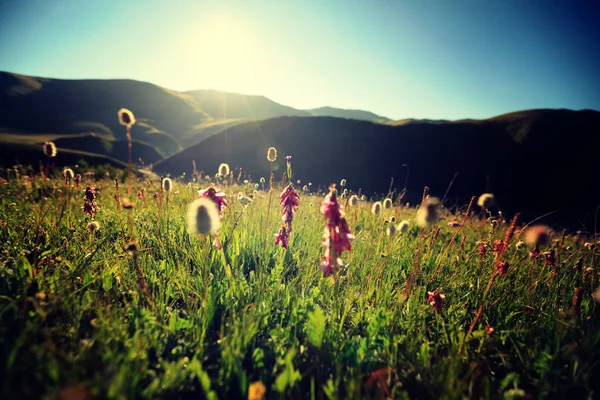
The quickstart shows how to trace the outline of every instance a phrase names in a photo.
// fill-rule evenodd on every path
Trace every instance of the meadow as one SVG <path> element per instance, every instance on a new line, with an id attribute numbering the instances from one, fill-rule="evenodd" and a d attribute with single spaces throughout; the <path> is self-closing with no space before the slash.
<path id="1" fill-rule="evenodd" d="M 289 184 L 279 175 L 271 182 L 246 182 L 240 170 L 215 178 L 216 171 L 161 182 L 149 175 L 128 177 L 125 171 L 112 169 L 85 175 L 82 168 L 71 167 L 82 181 L 56 167 L 40 170 L 20 166 L 1 171 L 0 196 L 0 372 L 3 398 L 117 399 L 134 398 L 308 398 L 312 399 L 363 398 L 595 398 L 600 384 L 600 335 L 597 238 L 544 227 L 541 223 L 503 217 L 494 206 L 481 210 L 475 197 L 471 204 L 447 209 L 424 194 L 422 204 L 406 205 L 395 192 L 389 200 L 362 198 L 359 182 L 337 182 L 337 196 L 322 207 L 329 188 L 315 188 L 291 175 L 300 205 L 282 216 L 280 194 Z M 199 235 L 188 229 L 189 205 L 199 198 L 198 191 L 212 187 L 224 193 L 227 204 L 222 210 L 222 222 L 209 221 L 208 235 Z M 341 267 L 326 270 L 323 238 L 344 224 L 330 220 L 338 202 L 352 236 L 346 238 L 351 250 L 334 251 L 341 259 Z M 294 221 L 286 248 L 274 243 L 291 212 Z"/>

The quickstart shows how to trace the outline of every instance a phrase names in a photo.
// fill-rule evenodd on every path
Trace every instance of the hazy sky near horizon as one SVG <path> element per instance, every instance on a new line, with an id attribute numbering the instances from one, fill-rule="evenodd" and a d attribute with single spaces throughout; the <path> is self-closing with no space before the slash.
<path id="1" fill-rule="evenodd" d="M 38 76 L 61 78 L 127 78 L 145 81 L 176 90 L 213 89 L 266 96 L 275 101 L 298 108 L 329 106 L 364 109 L 395 119 L 410 118 L 482 118 L 522 109 L 537 108 L 600 109 L 600 16 L 593 1 L 525 0 L 483 1 L 470 0 L 296 1 L 255 0 L 251 1 L 59 0 L 2 0 L 0 4 L 0 70 Z"/>

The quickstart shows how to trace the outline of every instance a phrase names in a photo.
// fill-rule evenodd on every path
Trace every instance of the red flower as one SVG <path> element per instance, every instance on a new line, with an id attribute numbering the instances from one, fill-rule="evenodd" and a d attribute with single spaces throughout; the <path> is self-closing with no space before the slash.
<path id="1" fill-rule="evenodd" d="M 274 235 L 276 236 L 275 245 L 280 244 L 283 248 L 287 249 L 289 240 L 288 231 L 287 231 L 285 226 L 282 226 L 278 234 Z"/>
<path id="2" fill-rule="evenodd" d="M 500 276 L 504 275 L 507 271 L 509 267 L 509 263 L 507 262 L 499 262 L 496 267 Z"/>
<path id="3" fill-rule="evenodd" d="M 84 205 L 82 208 L 83 212 L 87 214 L 93 219 L 94 214 L 98 211 L 98 207 L 96 203 L 96 198 L 94 188 L 88 185 L 85 191 L 84 200 Z"/>
<path id="4" fill-rule="evenodd" d="M 206 188 L 208 189 L 198 191 L 199 197 L 206 197 L 210 199 L 214 202 L 217 207 L 219 214 L 222 220 L 222 213 L 223 209 L 227 206 L 226 196 L 224 192 L 218 190 L 213 187 Z"/>
<path id="5" fill-rule="evenodd" d="M 500 253 L 502 252 L 504 248 L 504 244 L 502 240 L 496 240 L 494 243 L 494 250 L 493 248 L 494 253 Z"/>
<path id="6" fill-rule="evenodd" d="M 332 190 L 325 198 L 321 204 L 320 210 L 327 220 L 327 224 L 324 231 L 323 242 L 325 249 L 323 260 L 320 267 L 325 277 L 329 276 L 342 265 L 341 254 L 345 251 L 351 251 L 351 242 L 354 238 L 350 231 L 348 224 L 342 213 L 334 190 Z"/>
<path id="7" fill-rule="evenodd" d="M 283 190 L 280 196 L 280 203 L 283 208 L 283 214 L 282 219 L 283 223 L 287 225 L 287 229 L 288 233 L 292 231 L 292 225 L 293 215 L 297 209 L 299 205 L 299 196 L 291 184 Z"/>
<path id="8" fill-rule="evenodd" d="M 432 292 L 428 292 L 428 301 L 431 306 L 437 311 L 435 312 L 441 313 L 441 312 L 444 307 L 444 303 L 445 295 L 441 294 L 437 289 Z"/>

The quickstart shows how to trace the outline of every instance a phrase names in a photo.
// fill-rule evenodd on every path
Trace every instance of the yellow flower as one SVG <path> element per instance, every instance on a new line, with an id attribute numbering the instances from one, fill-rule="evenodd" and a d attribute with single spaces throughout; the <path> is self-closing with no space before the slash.
<path id="1" fill-rule="evenodd" d="M 265 399 L 266 389 L 264 385 L 261 381 L 258 381 L 251 384 L 248 389 L 248 400 L 263 400 Z"/>

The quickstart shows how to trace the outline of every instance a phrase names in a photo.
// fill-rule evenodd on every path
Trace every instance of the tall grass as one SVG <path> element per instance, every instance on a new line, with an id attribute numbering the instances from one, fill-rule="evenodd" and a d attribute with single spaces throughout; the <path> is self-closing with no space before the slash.
<path id="1" fill-rule="evenodd" d="M 98 193 L 97 232 L 86 230 L 88 219 L 82 212 L 84 186 L 66 188 L 59 174 L 49 179 L 11 174 L 0 182 L 0 368 L 3 398 L 40 398 L 76 393 L 105 398 L 162 398 L 167 397 L 246 398 L 252 382 L 263 382 L 267 398 L 354 398 L 563 397 L 597 397 L 600 372 L 600 318 L 592 293 L 598 284 L 597 253 L 592 240 L 564 234 L 541 250 L 560 255 L 554 266 L 547 265 L 546 257 L 531 258 L 531 249 L 516 249 L 521 223 L 501 257 L 511 265 L 503 276 L 497 275 L 497 254 L 480 255 L 478 241 L 504 240 L 510 225 L 504 221 L 478 220 L 474 212 L 451 214 L 442 208 L 439 220 L 432 227 L 418 228 L 413 222 L 408 232 L 386 236 L 386 219 L 414 221 L 416 210 L 395 205 L 375 216 L 369 201 L 346 210 L 355 239 L 334 282 L 320 272 L 324 220 L 318 209 L 322 198 L 302 193 L 287 251 L 273 243 L 282 222 L 264 217 L 271 193 L 257 192 L 246 209 L 237 201 L 238 191 L 250 195 L 250 185 L 222 187 L 229 196 L 221 233 L 221 251 L 208 239 L 188 235 L 185 220 L 187 206 L 208 183 L 187 185 L 174 180 L 169 202 L 140 200 L 128 212 L 130 226 L 123 230 L 117 192 L 162 196 L 160 182 L 145 180 L 121 182 L 118 187 L 109 178 L 89 183 L 103 190 Z M 437 290 L 445 296 L 443 309 L 438 314 L 428 302 L 428 293 Z M 461 221 L 458 227 L 447 226 L 449 221 Z"/>

